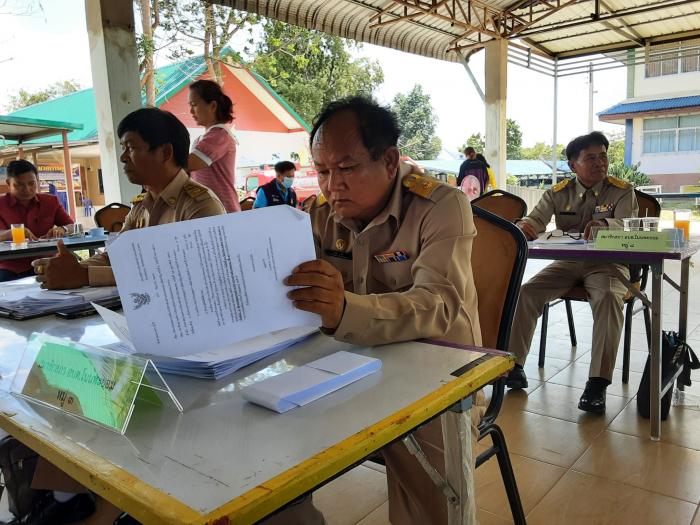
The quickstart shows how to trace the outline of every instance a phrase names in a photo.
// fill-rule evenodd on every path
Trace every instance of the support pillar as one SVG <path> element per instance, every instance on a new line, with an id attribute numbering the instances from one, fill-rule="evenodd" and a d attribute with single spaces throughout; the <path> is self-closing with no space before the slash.
<path id="1" fill-rule="evenodd" d="M 504 190 L 506 185 L 506 159 L 507 155 L 506 140 L 506 128 L 507 60 L 508 42 L 504 39 L 488 41 L 485 46 L 485 149 L 484 154 L 495 174 L 497 186 Z"/>
<path id="2" fill-rule="evenodd" d="M 69 208 L 68 212 L 71 218 L 75 221 L 77 216 L 76 211 L 75 193 L 73 183 L 72 165 L 70 151 L 67 137 L 67 133 L 64 129 L 62 132 L 63 154 L 64 173 L 66 180 L 66 186 L 67 200 Z"/>
<path id="3" fill-rule="evenodd" d="M 127 114 L 141 107 L 141 97 L 134 21 L 133 0 L 85 0 L 86 21 L 89 39 L 93 85 L 95 100 L 101 162 L 106 202 L 129 203 L 131 199 L 140 192 L 140 187 L 131 184 L 124 173 L 119 158 L 121 152 L 117 130 L 118 123 Z"/>

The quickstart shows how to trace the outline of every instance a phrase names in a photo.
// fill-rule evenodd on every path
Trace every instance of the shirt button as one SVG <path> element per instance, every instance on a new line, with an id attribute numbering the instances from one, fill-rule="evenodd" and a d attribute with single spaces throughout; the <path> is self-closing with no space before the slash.
<path id="1" fill-rule="evenodd" d="M 358 279 L 359 284 L 360 283 L 363 283 L 364 281 L 364 277 L 362 276 L 361 275 Z"/>
<path id="2" fill-rule="evenodd" d="M 175 204 L 176 200 L 174 197 L 170 197 L 169 199 L 168 197 L 168 203 L 172 205 Z"/>

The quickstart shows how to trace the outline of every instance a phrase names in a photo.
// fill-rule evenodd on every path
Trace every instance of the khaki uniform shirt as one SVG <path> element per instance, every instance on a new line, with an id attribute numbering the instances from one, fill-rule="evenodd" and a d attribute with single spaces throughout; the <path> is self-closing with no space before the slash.
<path id="1" fill-rule="evenodd" d="M 155 197 L 149 192 L 142 193 L 133 200 L 134 206 L 125 218 L 123 227 L 120 233 L 128 230 L 223 214 L 225 210 L 219 199 L 210 189 L 192 180 L 184 170 L 180 170 L 173 180 L 169 183 L 159 196 Z M 89 285 L 94 286 L 107 286 L 116 284 L 114 278 L 107 253 L 102 253 L 93 256 L 80 263 L 88 267 Z"/>
<path id="2" fill-rule="evenodd" d="M 356 344 L 373 345 L 424 338 L 435 338 L 462 344 L 481 344 L 476 292 L 470 263 L 472 244 L 476 231 L 469 202 L 463 193 L 434 179 L 409 174 L 398 175 L 387 206 L 362 230 L 355 221 L 336 217 L 328 204 L 320 197 L 310 211 L 317 256 L 333 264 L 341 273 L 345 284 L 346 305 L 341 321 L 334 334 L 336 339 Z M 405 174 L 410 169 L 403 164 L 400 172 Z"/>
<path id="3" fill-rule="evenodd" d="M 566 179 L 546 191 L 536 206 L 528 216 L 522 219 L 533 226 L 539 235 L 545 230 L 554 214 L 556 227 L 565 232 L 572 231 L 583 232 L 586 224 L 592 220 L 604 220 L 609 227 L 616 228 L 622 227 L 622 218 L 636 217 L 638 212 L 638 205 L 632 185 L 615 177 L 609 176 L 590 188 L 586 188 L 576 179 Z"/>

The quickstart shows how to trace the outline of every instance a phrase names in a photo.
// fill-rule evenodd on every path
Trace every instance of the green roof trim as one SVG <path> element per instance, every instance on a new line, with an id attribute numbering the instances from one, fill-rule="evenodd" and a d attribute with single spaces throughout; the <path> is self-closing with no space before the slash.
<path id="1" fill-rule="evenodd" d="M 65 130 L 69 131 L 83 129 L 83 125 L 81 124 L 50 120 L 31 118 L 20 117 L 7 115 L 0 115 L 0 124 L 7 124 L 31 127 L 41 127 L 49 129 L 55 129 L 60 131 Z"/>
<path id="2" fill-rule="evenodd" d="M 311 132 L 312 128 L 273 88 L 265 79 L 252 69 L 248 67 L 248 70 L 251 74 L 286 110 L 298 121 L 307 132 Z"/>
<path id="3" fill-rule="evenodd" d="M 206 69 L 206 64 L 202 56 L 194 57 L 156 69 L 155 74 L 155 81 L 157 93 L 156 98 L 156 106 L 159 107 L 166 102 L 187 85 L 195 81 Z M 144 106 L 146 101 L 144 96 L 142 100 Z"/>

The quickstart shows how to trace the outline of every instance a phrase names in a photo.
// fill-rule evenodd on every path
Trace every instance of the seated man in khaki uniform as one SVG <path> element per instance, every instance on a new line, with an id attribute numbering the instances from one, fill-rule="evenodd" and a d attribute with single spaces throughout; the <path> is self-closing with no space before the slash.
<path id="1" fill-rule="evenodd" d="M 189 152 L 189 133 L 183 124 L 171 113 L 155 108 L 142 108 L 127 115 L 120 123 L 117 129 L 123 151 L 120 158 L 129 181 L 148 189 L 133 200 L 134 206 L 125 219 L 122 232 L 133 229 L 217 215 L 225 213 L 223 205 L 210 189 L 191 180 L 183 168 L 187 163 Z M 75 288 L 87 285 L 96 286 L 115 285 L 114 278 L 107 253 L 98 254 L 80 263 L 59 241 L 59 253 L 54 257 L 35 260 L 32 264 L 43 287 L 51 289 Z"/>
<path id="2" fill-rule="evenodd" d="M 461 344 L 481 344 L 476 292 L 470 264 L 472 244 L 476 231 L 469 202 L 463 192 L 432 179 L 407 173 L 411 168 L 400 164 L 397 143 L 400 132 L 395 116 L 389 111 L 364 98 L 351 98 L 332 103 L 319 116 L 311 134 L 311 149 L 322 193 L 310 212 L 318 260 L 302 263 L 285 282 L 298 288 L 288 293 L 297 308 L 320 314 L 324 332 L 341 341 L 363 345 L 377 345 L 420 338 L 435 338 Z M 401 442 L 382 449 L 386 462 L 389 487 L 390 521 L 398 525 L 447 523 L 447 502 L 445 497 Z M 415 434 L 432 465 L 444 475 L 445 469 L 440 419 L 425 426 Z"/>
<path id="3" fill-rule="evenodd" d="M 558 261 L 551 264 L 522 286 L 512 328 L 509 348 L 518 358 L 516 367 L 508 375 L 507 386 L 511 388 L 526 388 L 528 384 L 523 368 L 528 353 L 538 317 L 542 314 L 544 305 L 558 298 L 572 287 L 581 285 L 586 289 L 594 320 L 589 378 L 578 405 L 581 410 L 596 413 L 605 412 L 605 391 L 611 381 L 623 324 L 622 306 L 626 288 L 615 276 L 613 266 L 628 277 L 630 272 L 625 265 L 589 262 Z M 587 239 L 593 227 L 621 227 L 621 218 L 637 216 L 638 207 L 633 188 L 629 183 L 608 175 L 608 141 L 602 133 L 595 132 L 573 139 L 565 149 L 569 165 L 576 174 L 576 178 L 564 180 L 546 191 L 533 211 L 517 224 L 529 240 L 535 239 L 544 231 L 554 214 L 558 233 L 575 235 L 575 231 Z"/>

